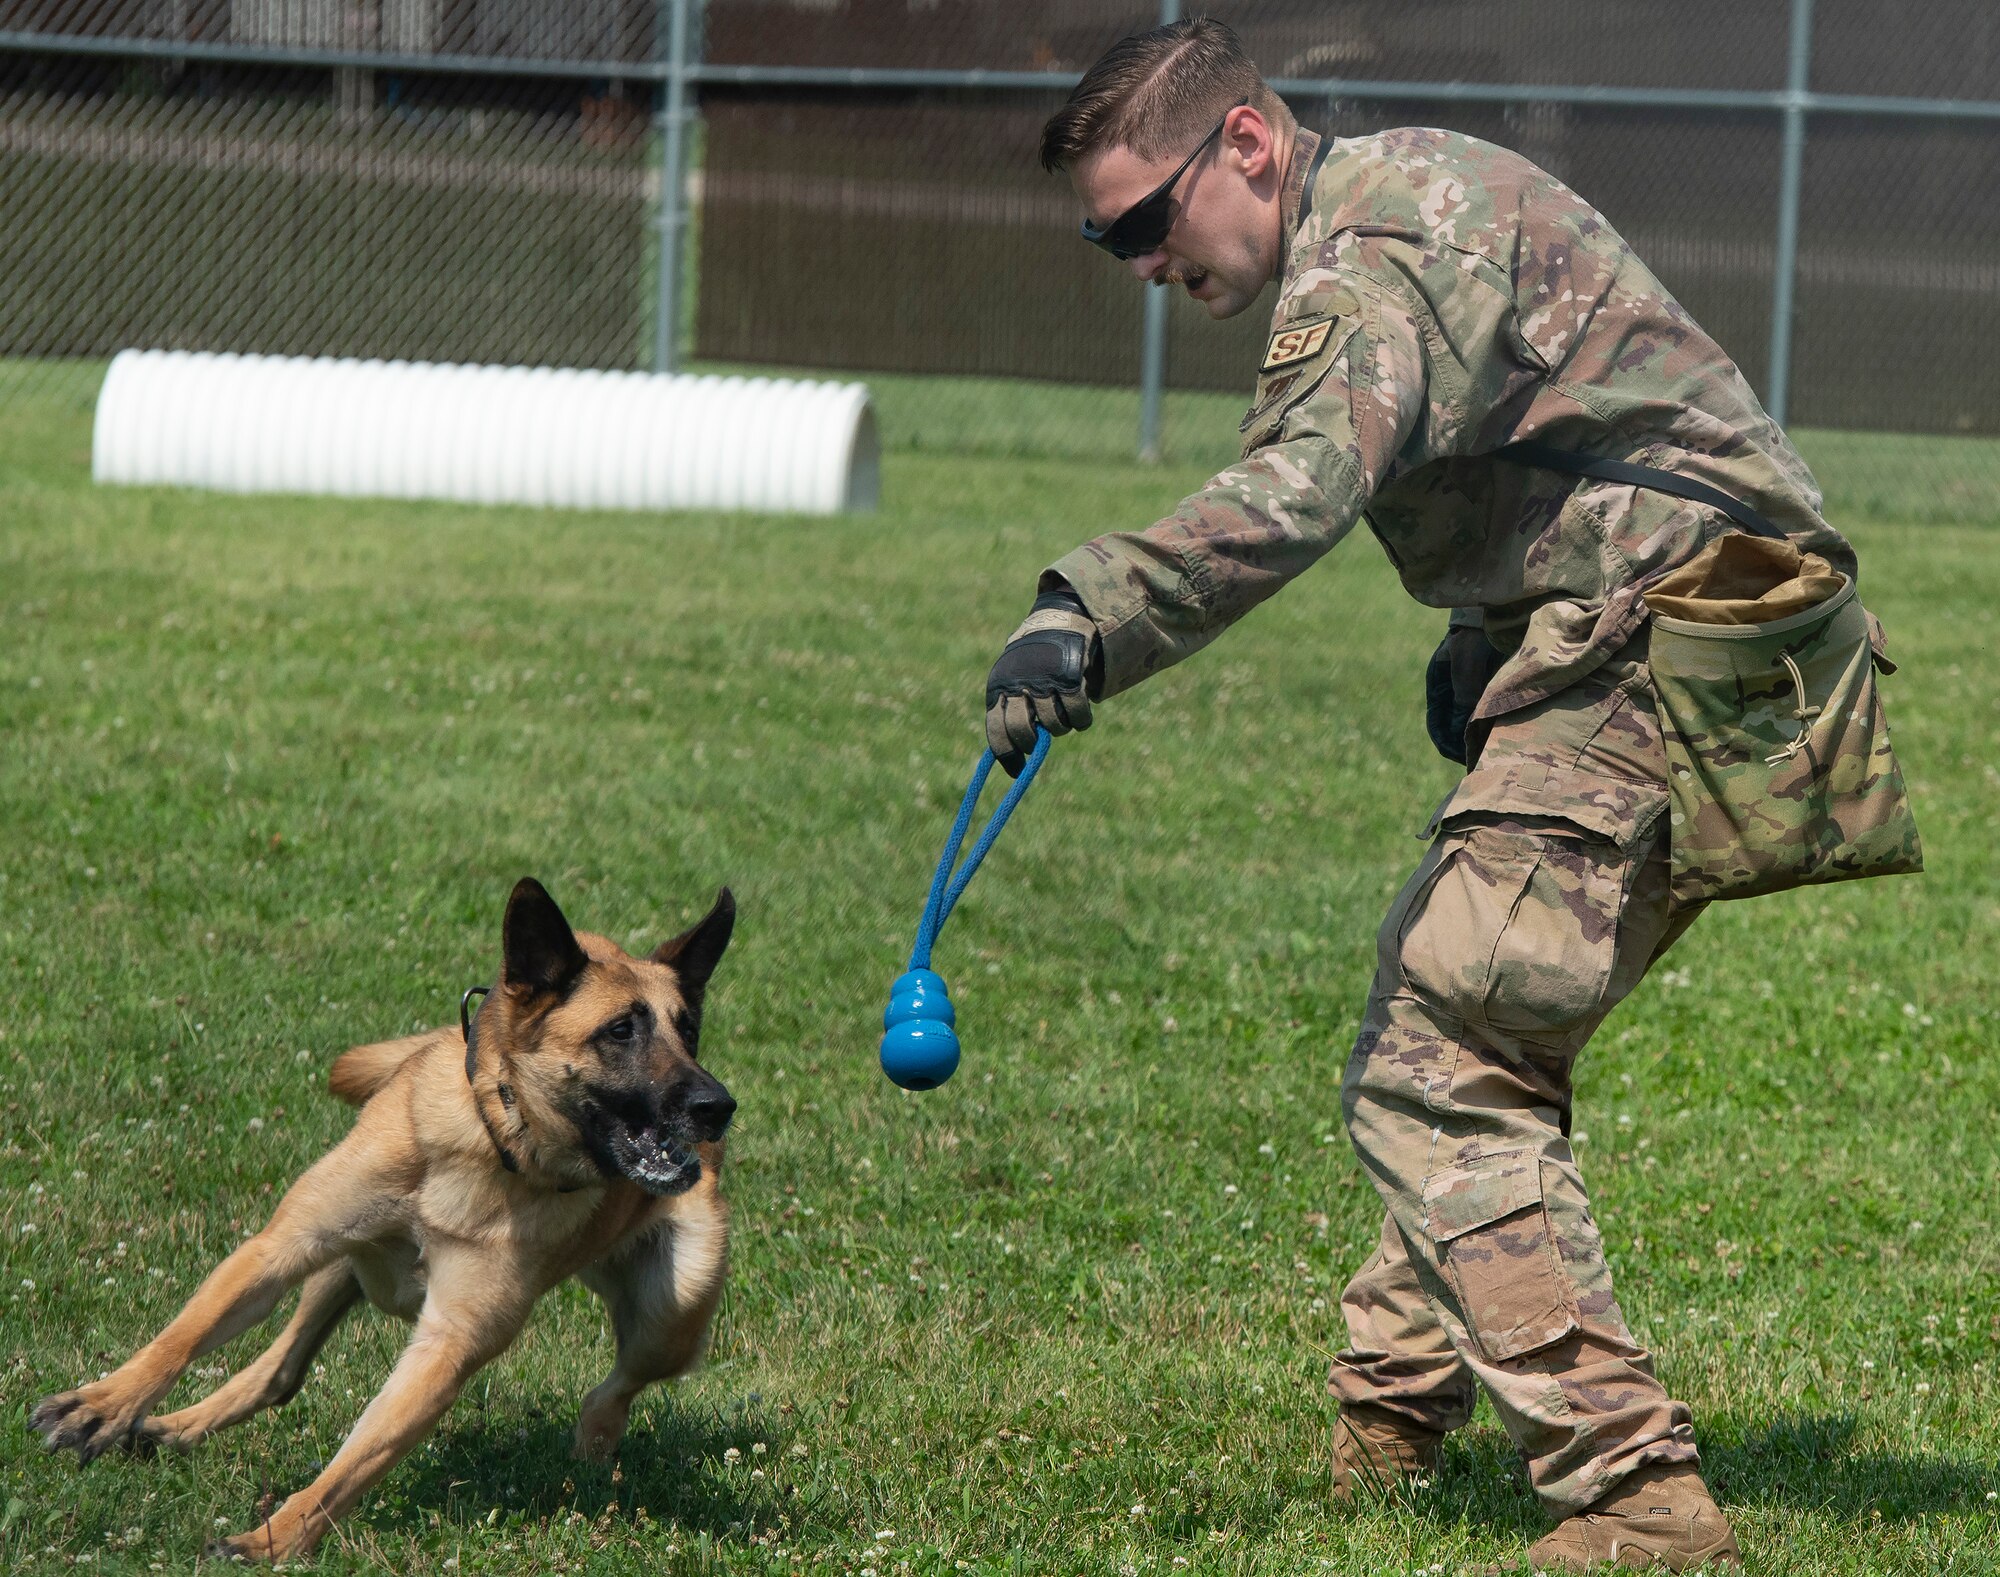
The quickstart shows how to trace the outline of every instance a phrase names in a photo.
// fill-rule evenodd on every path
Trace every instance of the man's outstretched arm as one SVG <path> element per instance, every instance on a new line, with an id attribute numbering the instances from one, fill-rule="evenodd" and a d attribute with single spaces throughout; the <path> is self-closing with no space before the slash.
<path id="1" fill-rule="evenodd" d="M 1087 726 L 1089 701 L 1118 693 L 1192 653 L 1304 570 L 1348 533 L 1423 419 L 1426 401 L 1425 364 L 1417 321 L 1399 302 L 1378 290 L 1361 299 L 1347 322 L 1338 322 L 1317 356 L 1264 374 L 1247 428 L 1252 443 L 1245 457 L 1184 500 L 1174 514 L 1142 531 L 1105 533 L 1043 571 L 1036 614 L 1053 627 L 1061 600 L 1075 599 L 1065 625 L 1071 650 L 1024 622 L 988 678 L 988 739 L 1011 771 L 1034 734 L 1030 725 L 1017 741 L 1007 722 L 1032 717 L 1057 733 L 1065 731 L 1065 714 L 1082 714 L 1066 726 Z M 1068 690 L 1077 700 L 1058 710 L 1036 700 Z M 1296 317 L 1310 316 L 1310 297 Z"/>

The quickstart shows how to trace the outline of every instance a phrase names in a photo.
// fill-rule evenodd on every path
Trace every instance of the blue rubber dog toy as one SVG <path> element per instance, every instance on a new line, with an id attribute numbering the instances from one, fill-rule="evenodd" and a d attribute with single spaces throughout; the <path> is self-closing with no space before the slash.
<path id="1" fill-rule="evenodd" d="M 996 757 L 988 749 L 977 764 L 933 880 L 907 971 L 894 981 L 885 1015 L 879 1059 L 884 1072 L 897 1086 L 914 1091 L 932 1090 L 948 1080 L 961 1060 L 955 1013 L 945 981 L 929 967 L 936 938 L 949 914 L 1043 763 L 1052 742 L 1052 735 L 1038 728 L 1036 743 L 1026 762 L 956 874 L 951 870 Z"/>

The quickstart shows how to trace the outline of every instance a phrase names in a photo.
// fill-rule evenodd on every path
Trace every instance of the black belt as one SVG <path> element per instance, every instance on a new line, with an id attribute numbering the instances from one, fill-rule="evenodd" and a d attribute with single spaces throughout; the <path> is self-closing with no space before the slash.
<path id="1" fill-rule="evenodd" d="M 1532 467 L 1647 488 L 1708 505 L 1753 533 L 1786 541 L 1786 534 L 1747 504 L 1712 486 L 1668 471 L 1560 449 L 1534 441 L 1522 441 L 1492 451 L 1493 458 Z"/>

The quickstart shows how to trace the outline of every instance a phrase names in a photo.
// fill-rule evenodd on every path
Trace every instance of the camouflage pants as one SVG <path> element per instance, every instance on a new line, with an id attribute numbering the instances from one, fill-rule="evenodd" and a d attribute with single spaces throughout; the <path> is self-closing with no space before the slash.
<path id="1" fill-rule="evenodd" d="M 1640 642 L 1562 695 L 1498 720 L 1466 778 L 1433 820 L 1434 843 L 1384 920 L 1367 1014 L 1344 1078 L 1343 1107 L 1355 1149 L 1387 1205 L 1380 1243 L 1342 1298 L 1351 1346 L 1335 1358 L 1330 1388 L 1341 1402 L 1380 1405 L 1441 1431 L 1466 1422 L 1479 1384 L 1489 1392 L 1542 1500 L 1559 1517 L 1587 1506 L 1644 1463 L 1695 1460 L 1689 1410 L 1669 1398 L 1623 1320 L 1569 1138 L 1572 1062 L 1597 1026 L 1699 912 L 1672 903 L 1665 849 L 1665 760 Z"/>

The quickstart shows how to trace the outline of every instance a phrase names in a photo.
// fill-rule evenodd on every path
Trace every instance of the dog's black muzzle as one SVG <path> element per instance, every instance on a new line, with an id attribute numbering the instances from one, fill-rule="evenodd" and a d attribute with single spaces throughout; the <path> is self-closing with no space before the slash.
<path id="1" fill-rule="evenodd" d="M 696 1066 L 664 1090 L 652 1085 L 630 1090 L 598 1086 L 589 1090 L 579 1114 L 578 1128 L 601 1171 L 628 1179 L 655 1195 L 675 1195 L 694 1185 L 701 1176 L 701 1162 L 693 1147 L 721 1139 L 733 1116 L 737 1104 L 719 1080 Z"/>

